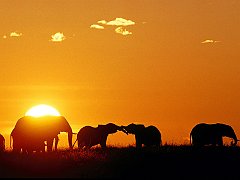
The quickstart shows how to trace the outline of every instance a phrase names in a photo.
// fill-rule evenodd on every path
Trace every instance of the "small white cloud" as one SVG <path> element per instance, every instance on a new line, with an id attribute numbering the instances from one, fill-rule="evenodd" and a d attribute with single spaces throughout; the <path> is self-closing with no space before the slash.
<path id="1" fill-rule="evenodd" d="M 6 39 L 8 37 L 5 35 L 4 34 L 3 39 Z"/>
<path id="2" fill-rule="evenodd" d="M 125 29 L 122 28 L 124 27 L 119 27 L 115 29 L 115 32 L 119 34 L 125 35 L 129 35 L 133 33 L 131 32 L 130 32 Z"/>
<path id="3" fill-rule="evenodd" d="M 66 38 L 63 33 L 58 32 L 51 36 L 53 38 L 49 41 L 56 42 L 60 42 L 66 39 Z"/>
<path id="4" fill-rule="evenodd" d="M 107 21 L 105 20 L 100 20 L 96 23 L 103 24 L 107 24 Z"/>
<path id="5" fill-rule="evenodd" d="M 221 41 L 218 41 L 214 40 L 208 39 L 201 42 L 202 43 L 204 44 L 209 43 L 217 43 Z"/>
<path id="6" fill-rule="evenodd" d="M 104 27 L 96 24 L 93 24 L 89 27 L 91 28 L 100 29 L 104 29 Z"/>
<path id="7" fill-rule="evenodd" d="M 136 23 L 131 20 L 129 20 L 122 18 L 116 18 L 116 19 L 111 21 L 101 20 L 97 21 L 98 24 L 93 24 L 89 27 L 91 28 L 102 29 L 108 28 L 106 26 L 118 26 L 115 30 L 115 32 L 123 35 L 129 35 L 133 33 L 131 32 L 130 32 L 122 27 L 123 26 L 128 26 L 133 25 Z M 105 26 L 103 26 L 104 24 Z M 102 25 L 99 25 L 100 24 Z"/>
<path id="8" fill-rule="evenodd" d="M 117 18 L 114 20 L 110 21 L 106 23 L 106 25 L 110 25 L 121 26 L 126 26 L 133 25 L 136 23 L 130 20 L 127 20 L 123 18 Z"/>
<path id="9" fill-rule="evenodd" d="M 12 37 L 18 37 L 22 36 L 22 33 L 15 32 L 11 32 L 9 36 Z"/>

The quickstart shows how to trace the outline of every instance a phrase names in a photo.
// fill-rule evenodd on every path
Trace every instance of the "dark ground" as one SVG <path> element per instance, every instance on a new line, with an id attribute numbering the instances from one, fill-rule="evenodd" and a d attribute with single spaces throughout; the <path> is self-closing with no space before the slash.
<path id="1" fill-rule="evenodd" d="M 240 147 L 206 147 L 199 149 L 195 149 L 190 146 L 174 146 L 164 145 L 159 150 L 155 149 L 150 149 L 144 148 L 139 151 L 132 147 L 120 148 L 113 147 L 103 150 L 99 148 L 95 148 L 90 150 L 71 150 L 73 151 L 64 150 L 50 153 L 18 154 L 14 154 L 11 152 L 5 152 L 0 154 L 0 178 L 17 178 L 21 177 L 26 178 L 46 177 L 53 178 L 97 178 L 144 179 L 240 179 Z"/>

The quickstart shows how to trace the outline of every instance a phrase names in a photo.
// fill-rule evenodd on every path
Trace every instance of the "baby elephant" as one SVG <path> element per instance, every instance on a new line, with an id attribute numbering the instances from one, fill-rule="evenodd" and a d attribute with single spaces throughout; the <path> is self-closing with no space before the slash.
<path id="1" fill-rule="evenodd" d="M 5 149 L 5 139 L 0 133 L 0 152 L 3 152 Z"/>
<path id="2" fill-rule="evenodd" d="M 95 145 L 100 144 L 102 148 L 106 148 L 106 146 L 107 136 L 110 134 L 116 133 L 118 130 L 126 133 L 126 132 L 123 128 L 112 123 L 109 123 L 105 125 L 98 125 L 98 127 L 96 127 L 86 126 L 80 129 L 77 135 L 78 147 L 80 149 L 82 149 L 84 147 L 89 148 Z"/>
<path id="3" fill-rule="evenodd" d="M 140 124 L 133 124 L 133 123 L 126 126 L 122 126 L 126 131 L 127 133 L 134 134 L 135 136 L 136 144 L 136 148 L 141 148 L 142 146 L 142 144 L 146 146 L 155 146 L 160 147 L 162 143 L 161 137 L 161 133 L 160 132 L 156 127 L 151 125 L 152 126 L 145 127 L 144 125 Z"/>

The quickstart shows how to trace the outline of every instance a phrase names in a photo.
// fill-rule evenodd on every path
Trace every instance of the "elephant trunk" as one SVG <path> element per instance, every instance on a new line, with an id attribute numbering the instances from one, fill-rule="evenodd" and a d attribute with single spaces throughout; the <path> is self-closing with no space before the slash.
<path id="1" fill-rule="evenodd" d="M 232 137 L 234 141 L 234 143 L 232 143 L 232 146 L 236 146 L 238 140 L 237 139 L 236 135 L 235 135 Z"/>
<path id="2" fill-rule="evenodd" d="M 128 135 L 128 133 L 125 128 L 125 126 L 119 126 L 119 129 L 118 130 L 123 132 Z"/>

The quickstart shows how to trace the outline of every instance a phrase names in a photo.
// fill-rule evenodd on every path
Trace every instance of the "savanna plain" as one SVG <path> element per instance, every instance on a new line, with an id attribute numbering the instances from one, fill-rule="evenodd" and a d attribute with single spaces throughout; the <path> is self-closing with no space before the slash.
<path id="1" fill-rule="evenodd" d="M 158 179 L 160 178 L 167 179 L 236 179 L 240 178 L 239 172 L 238 174 L 240 158 L 240 150 L 239 146 L 228 146 L 218 147 L 206 146 L 199 149 L 189 145 L 184 145 L 164 144 L 158 149 L 152 147 L 150 148 L 145 147 L 140 150 L 131 145 L 127 147 L 117 147 L 111 146 L 104 150 L 99 147 L 94 147 L 90 149 L 75 149 L 71 150 L 63 149 L 53 152 L 25 154 L 15 154 L 10 151 L 6 151 L 0 154 L 0 177 L 3 178 L 85 178 L 110 178 L 133 179 Z"/>

